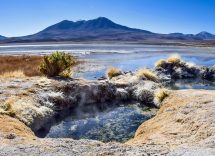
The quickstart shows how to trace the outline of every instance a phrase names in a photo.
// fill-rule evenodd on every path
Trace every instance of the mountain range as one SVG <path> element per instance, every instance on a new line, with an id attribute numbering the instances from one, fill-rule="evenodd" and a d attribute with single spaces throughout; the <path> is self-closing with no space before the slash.
<path id="1" fill-rule="evenodd" d="M 33 42 L 56 41 L 112 41 L 166 41 L 170 40 L 181 41 L 192 41 L 211 40 L 215 40 L 215 35 L 204 31 L 197 34 L 186 34 L 178 33 L 162 34 L 150 32 L 150 31 L 133 28 L 131 28 L 115 23 L 107 18 L 103 17 L 99 17 L 99 18 L 91 20 L 83 20 L 74 22 L 72 21 L 65 20 L 51 26 L 50 26 L 43 30 L 35 34 L 26 36 L 18 37 L 6 38 L 0 36 L 1 42 Z"/>
<path id="2" fill-rule="evenodd" d="M 6 39 L 6 37 L 0 35 L 0 40 Z"/>

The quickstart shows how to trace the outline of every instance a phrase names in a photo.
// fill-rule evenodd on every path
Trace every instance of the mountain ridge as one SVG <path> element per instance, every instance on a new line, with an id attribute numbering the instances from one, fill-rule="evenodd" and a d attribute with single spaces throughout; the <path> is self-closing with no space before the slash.
<path id="1" fill-rule="evenodd" d="M 150 31 L 134 28 L 132 28 L 118 24 L 105 17 L 100 17 L 95 19 L 89 20 L 82 20 L 74 22 L 75 21 L 64 20 L 60 22 L 50 26 L 37 33 L 31 35 L 19 37 L 15 37 L 4 39 L 5 42 L 32 42 L 55 41 L 146 41 L 150 40 L 155 41 L 167 41 L 165 40 L 188 41 L 211 40 L 215 40 L 215 35 L 204 31 L 197 34 L 190 34 L 176 33 L 164 34 L 154 33 Z"/>
<path id="2" fill-rule="evenodd" d="M 6 39 L 6 37 L 1 35 L 0 36 L 0 40 Z"/>
<path id="3" fill-rule="evenodd" d="M 203 31 L 195 35 L 202 38 L 205 40 L 215 40 L 215 35 L 210 33 L 206 31 Z"/>

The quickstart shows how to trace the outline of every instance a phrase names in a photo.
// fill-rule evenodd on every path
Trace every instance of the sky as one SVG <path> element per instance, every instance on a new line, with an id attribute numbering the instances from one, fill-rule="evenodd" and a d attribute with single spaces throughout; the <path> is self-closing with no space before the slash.
<path id="1" fill-rule="evenodd" d="M 117 23 L 134 28 L 138 28 L 159 33 L 169 33 L 178 32 L 190 34 L 190 33 L 195 34 L 201 31 L 207 31 L 215 34 L 215 0 L 0 0 L 0 35 L 9 37 L 29 35 L 40 31 L 49 26 L 64 20 L 72 20 L 72 21 L 93 19 L 99 17 L 106 17 Z"/>

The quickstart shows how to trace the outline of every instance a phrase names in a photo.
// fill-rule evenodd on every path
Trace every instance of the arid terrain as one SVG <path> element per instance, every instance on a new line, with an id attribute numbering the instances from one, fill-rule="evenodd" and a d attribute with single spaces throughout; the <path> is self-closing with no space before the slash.
<path id="1" fill-rule="evenodd" d="M 24 85 L 26 81 L 22 79 L 13 83 L 11 79 L 12 84 L 8 83 L 8 80 L 1 83 L 3 85 L 7 88 L 14 87 L 13 89 L 10 89 L 10 97 L 5 101 L 17 99 L 12 103 L 11 103 L 16 115 L 12 117 L 2 111 L 0 117 L 1 122 L 0 129 L 1 144 L 0 145 L 1 150 L 0 155 L 12 155 L 16 154 L 21 155 L 97 155 L 153 155 L 157 154 L 170 155 L 214 155 L 215 153 L 214 149 L 215 145 L 214 138 L 215 134 L 214 109 L 214 101 L 215 91 L 209 91 L 186 90 L 176 91 L 171 91 L 168 97 L 164 101 L 160 109 L 155 117 L 145 122 L 137 129 L 135 137 L 124 144 L 115 142 L 103 143 L 98 141 L 88 140 L 59 139 L 61 138 L 51 139 L 45 138 L 43 139 L 36 137 L 30 128 L 20 121 L 21 117 L 31 117 L 27 112 L 16 112 L 17 111 L 30 111 L 29 113 L 37 109 L 29 100 L 35 95 L 28 89 L 32 89 L 31 85 L 25 88 L 18 85 L 21 80 Z M 46 79 L 37 80 L 33 80 L 28 79 L 38 87 L 50 85 L 50 81 Z M 1 98 L 7 95 L 8 90 L 4 90 L 4 94 L 1 94 Z M 42 113 L 41 109 L 36 111 Z M 4 99 L 0 101 L 4 104 Z M 12 91 L 17 90 L 17 93 Z"/>
<path id="2" fill-rule="evenodd" d="M 169 82 L 178 79 L 190 79 L 192 78 L 210 81 L 214 81 L 215 75 L 215 71 L 214 67 L 193 65 L 182 61 L 176 57 L 171 57 L 166 60 L 157 61 L 155 69 L 143 69 L 133 72 L 123 72 L 116 68 L 110 68 L 107 72 L 107 76 L 99 80 L 89 81 L 90 80 L 57 77 L 53 78 L 48 78 L 44 76 L 34 76 L 30 77 L 21 71 L 26 69 L 21 67 L 19 73 L 10 71 L 1 74 L 0 79 L 0 135 L 1 139 L 0 148 L 0 155 L 4 156 L 9 155 L 188 155 L 215 155 L 215 119 L 215 103 L 214 99 L 215 95 L 215 91 L 209 90 L 194 90 L 190 89 L 184 90 L 168 90 L 164 88 Z M 42 132 L 47 133 L 54 124 L 62 120 L 70 114 L 75 108 L 95 107 L 99 110 L 110 105 L 117 105 L 118 101 L 126 103 L 134 101 L 138 106 L 143 109 L 143 115 L 152 114 L 150 118 L 141 124 L 137 129 L 134 137 L 124 143 L 114 141 L 106 143 L 100 141 L 83 139 L 77 140 L 70 138 L 47 138 L 41 137 Z"/>

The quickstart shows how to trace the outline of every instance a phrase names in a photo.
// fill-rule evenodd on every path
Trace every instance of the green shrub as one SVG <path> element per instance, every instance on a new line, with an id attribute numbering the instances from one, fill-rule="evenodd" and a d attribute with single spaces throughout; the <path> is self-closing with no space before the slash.
<path id="1" fill-rule="evenodd" d="M 41 73 L 49 77 L 52 77 L 57 76 L 61 74 L 65 75 L 66 72 L 68 76 L 71 71 L 71 66 L 75 65 L 77 62 L 76 58 L 73 56 L 69 54 L 62 52 L 57 52 L 59 51 L 52 53 L 51 55 L 45 56 L 43 57 L 43 61 L 39 68 Z"/>

